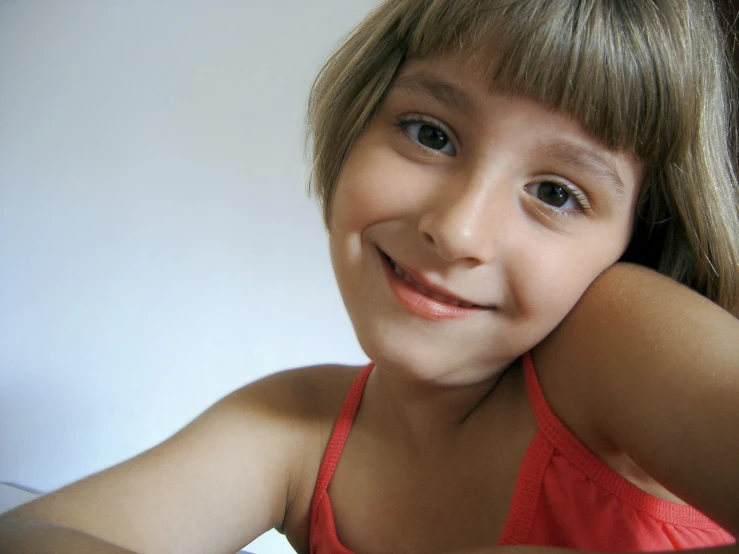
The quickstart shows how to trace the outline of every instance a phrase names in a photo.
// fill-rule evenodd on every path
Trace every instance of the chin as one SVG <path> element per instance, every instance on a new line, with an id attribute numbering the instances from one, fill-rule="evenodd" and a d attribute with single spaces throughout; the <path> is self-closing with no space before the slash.
<path id="1" fill-rule="evenodd" d="M 425 338 L 422 334 L 411 333 L 409 329 L 397 328 L 389 332 L 385 326 L 384 329 L 357 329 L 357 336 L 364 352 L 384 371 L 402 379 L 446 385 L 468 385 L 485 380 L 505 369 L 529 348 L 494 340 L 489 334 L 487 340 L 473 339 L 460 340 L 457 336 L 441 341 L 438 336 Z"/>

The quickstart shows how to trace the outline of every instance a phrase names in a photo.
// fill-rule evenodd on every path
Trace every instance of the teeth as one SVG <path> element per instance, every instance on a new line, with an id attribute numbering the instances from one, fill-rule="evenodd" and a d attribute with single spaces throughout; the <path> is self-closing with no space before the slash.
<path id="1" fill-rule="evenodd" d="M 464 308 L 472 308 L 476 306 L 471 303 L 454 300 L 429 290 L 422 285 L 413 281 L 409 275 L 393 261 L 388 257 L 391 267 L 396 275 L 400 277 L 426 295 L 437 300 Z"/>

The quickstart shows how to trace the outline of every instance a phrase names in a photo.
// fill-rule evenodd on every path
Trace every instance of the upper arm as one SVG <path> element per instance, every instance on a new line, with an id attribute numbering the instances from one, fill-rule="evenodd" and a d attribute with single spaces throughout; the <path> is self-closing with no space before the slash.
<path id="1" fill-rule="evenodd" d="M 49 522 L 83 531 L 138 552 L 234 552 L 268 529 L 282 525 L 294 484 L 298 482 L 302 456 L 311 435 L 301 381 L 300 370 L 272 376 L 244 388 L 221 400 L 177 434 L 158 446 L 130 460 L 20 507 L 8 515 Z"/>
<path id="2" fill-rule="evenodd" d="M 540 353 L 547 367 L 547 379 L 554 391 L 553 406 L 567 423 L 588 435 L 610 443 L 629 457 L 661 484 L 735 534 L 739 533 L 739 321 L 703 297 L 663 276 L 637 266 L 619 265 L 610 269 L 599 278 L 557 330 L 540 347 Z"/>

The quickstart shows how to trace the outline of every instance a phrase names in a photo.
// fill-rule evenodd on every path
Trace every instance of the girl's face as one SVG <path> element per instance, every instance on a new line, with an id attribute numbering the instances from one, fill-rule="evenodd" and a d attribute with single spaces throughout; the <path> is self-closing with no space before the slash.
<path id="1" fill-rule="evenodd" d="M 414 378 L 445 384 L 469 384 L 486 379 L 542 340 L 563 319 L 594 279 L 620 258 L 628 243 L 643 166 L 630 154 L 607 150 L 572 120 L 531 101 L 491 92 L 487 84 L 450 57 L 408 62 L 400 72 L 381 106 L 349 153 L 337 183 L 329 232 L 332 259 L 341 293 L 363 350 L 383 368 Z"/>

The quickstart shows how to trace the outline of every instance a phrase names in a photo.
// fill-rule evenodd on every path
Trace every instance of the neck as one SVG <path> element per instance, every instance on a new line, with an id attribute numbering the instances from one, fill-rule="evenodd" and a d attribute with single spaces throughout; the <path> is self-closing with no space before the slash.
<path id="1" fill-rule="evenodd" d="M 406 444 L 426 447 L 430 444 L 440 444 L 446 439 L 455 439 L 489 401 L 505 369 L 486 372 L 485 378 L 462 384 L 445 384 L 423 381 L 404 376 L 400 378 L 397 373 L 376 366 L 368 382 L 366 393 L 370 399 L 366 406 L 366 414 L 370 420 L 382 426 L 388 436 L 395 436 Z"/>

